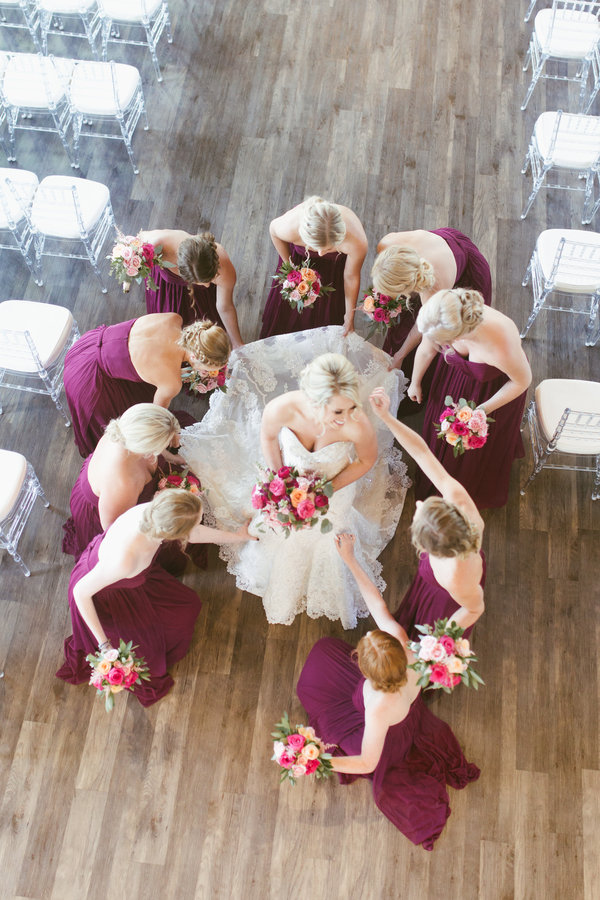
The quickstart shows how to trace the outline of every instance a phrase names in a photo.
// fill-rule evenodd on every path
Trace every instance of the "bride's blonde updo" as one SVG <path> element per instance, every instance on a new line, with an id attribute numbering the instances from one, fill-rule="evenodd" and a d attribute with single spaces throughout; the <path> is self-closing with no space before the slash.
<path id="1" fill-rule="evenodd" d="M 364 677 L 370 682 L 374 689 L 384 692 L 397 692 L 407 683 L 407 657 L 403 646 L 398 639 L 384 631 L 377 629 L 367 633 L 359 642 L 353 654 Z"/>
<path id="2" fill-rule="evenodd" d="M 428 553 L 438 557 L 451 558 L 455 557 L 462 558 L 479 551 L 481 544 L 481 534 L 458 507 L 440 497 L 428 497 L 416 510 L 411 526 L 411 540 L 418 553 Z"/>
<path id="3" fill-rule="evenodd" d="M 335 204 L 316 196 L 312 196 L 304 201 L 304 207 L 298 229 L 300 237 L 305 246 L 318 251 L 335 248 L 344 241 L 346 234 L 346 226 L 339 207 Z"/>
<path id="4" fill-rule="evenodd" d="M 362 406 L 359 396 L 359 374 L 346 357 L 337 353 L 327 353 L 315 358 L 305 367 L 300 376 L 299 385 L 312 404 L 323 412 L 326 405 L 335 393 L 347 397 L 358 407 Z"/>
<path id="5" fill-rule="evenodd" d="M 143 513 L 139 528 L 142 533 L 153 539 L 187 541 L 194 526 L 199 523 L 203 514 L 203 503 L 199 496 L 181 489 L 171 488 L 156 493 L 152 501 L 146 508 Z"/>
<path id="6" fill-rule="evenodd" d="M 198 320 L 183 328 L 178 344 L 185 350 L 201 365 L 207 369 L 212 370 L 220 369 L 227 364 L 231 351 L 231 343 L 225 331 L 219 326 L 207 320 Z"/>
<path id="7" fill-rule="evenodd" d="M 379 253 L 375 260 L 371 274 L 373 287 L 375 291 L 391 297 L 414 292 L 422 292 L 432 288 L 435 282 L 435 274 L 433 266 L 413 249 L 409 247 L 392 246 Z"/>
<path id="8" fill-rule="evenodd" d="M 214 235 L 209 232 L 204 232 L 195 236 L 186 238 L 180 243 L 177 253 L 177 267 L 182 278 L 190 284 L 199 283 L 209 283 L 215 278 L 219 270 L 220 262 Z"/>
<path id="9" fill-rule="evenodd" d="M 174 437 L 180 434 L 180 425 L 177 419 L 169 410 L 152 403 L 140 403 L 128 408 L 119 418 L 111 420 L 106 427 L 105 434 L 113 441 L 122 445 L 127 451 L 144 456 L 157 456 L 165 450 L 172 442 Z"/>
<path id="10" fill-rule="evenodd" d="M 434 342 L 443 345 L 447 345 L 471 333 L 483 321 L 483 311 L 485 306 L 483 296 L 477 291 L 469 289 L 455 288 L 457 289 L 437 291 L 421 308 L 417 317 L 417 325 L 420 332 Z"/>

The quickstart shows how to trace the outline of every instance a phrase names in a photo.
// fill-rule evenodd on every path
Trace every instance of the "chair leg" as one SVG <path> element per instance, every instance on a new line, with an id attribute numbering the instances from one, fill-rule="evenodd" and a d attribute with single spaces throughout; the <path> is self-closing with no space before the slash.
<path id="1" fill-rule="evenodd" d="M 589 74 L 590 62 L 589 60 L 584 60 L 582 64 L 580 75 L 580 80 L 581 82 L 578 108 L 579 112 L 583 112 L 583 107 L 585 103 L 585 96 Z"/>
<path id="2" fill-rule="evenodd" d="M 522 284 L 523 287 L 527 287 L 530 281 L 531 277 L 532 268 L 533 260 L 533 255 L 532 255 L 525 274 Z"/>
<path id="3" fill-rule="evenodd" d="M 521 215 L 520 219 L 525 219 L 530 210 L 544 180 L 545 172 L 537 179 L 533 181 L 533 186 L 525 207 Z"/>
<path id="4" fill-rule="evenodd" d="M 591 298 L 588 322 L 586 329 L 586 346 L 592 347 L 596 345 L 600 337 L 599 305 L 600 297 L 597 293 Z"/>
<path id="5" fill-rule="evenodd" d="M 167 36 L 167 40 L 170 45 L 173 41 L 170 19 L 169 10 L 167 3 L 164 4 L 164 5 Z"/>
<path id="6" fill-rule="evenodd" d="M 596 500 L 600 499 L 600 453 L 596 458 L 596 469 L 592 493 L 592 500 Z"/>
<path id="7" fill-rule="evenodd" d="M 128 132 L 123 117 L 118 117 L 118 121 L 121 131 L 123 139 L 125 145 L 133 168 L 134 174 L 139 174 L 139 169 L 136 163 L 132 148 L 131 137 Z"/>
<path id="8" fill-rule="evenodd" d="M 524 100 L 521 106 L 521 110 L 525 110 L 541 74 L 543 68 L 546 62 L 547 56 L 542 56 L 538 62 L 538 64 L 535 68 L 532 64 L 532 77 Z M 529 49 L 524 70 L 525 71 L 531 58 L 531 44 Z"/>
<path id="9" fill-rule="evenodd" d="M 18 564 L 22 571 L 25 577 L 30 577 L 31 573 L 29 569 L 18 552 L 17 553 L 16 547 L 14 550 L 7 546 L 8 551 L 11 555 L 14 561 Z"/>
<path id="10" fill-rule="evenodd" d="M 99 60 L 99 55 L 93 35 L 91 27 L 90 14 L 87 12 L 80 13 L 85 33 L 93 55 L 95 60 Z"/>
<path id="11" fill-rule="evenodd" d="M 156 52 L 156 46 L 152 36 L 150 28 L 148 25 L 144 24 L 144 28 L 147 39 L 147 45 L 150 51 L 158 83 L 163 81 L 161 72 Z"/>
<path id="12" fill-rule="evenodd" d="M 600 205 L 600 199 L 593 205 L 593 192 L 595 175 L 593 171 L 589 171 L 584 176 L 580 173 L 580 177 L 586 177 L 585 195 L 582 219 L 582 225 L 590 224 Z"/>
<path id="13" fill-rule="evenodd" d="M 520 334 L 521 339 L 525 337 L 536 319 L 544 304 L 549 292 L 548 290 L 544 290 L 540 298 L 534 300 L 532 310 L 527 322 Z"/>
<path id="14" fill-rule="evenodd" d="M 70 420 L 60 400 L 60 386 L 58 391 L 53 387 L 52 382 L 45 369 L 41 369 L 38 373 L 45 386 L 48 393 L 52 399 L 57 409 L 65 420 L 65 427 L 70 427 Z M 48 506 L 49 504 L 46 499 L 40 484 L 36 476 L 36 481 L 38 489 L 45 502 L 44 505 Z"/>

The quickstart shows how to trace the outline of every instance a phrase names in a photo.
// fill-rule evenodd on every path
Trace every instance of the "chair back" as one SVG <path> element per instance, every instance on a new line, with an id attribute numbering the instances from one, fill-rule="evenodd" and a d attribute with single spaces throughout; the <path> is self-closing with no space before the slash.
<path id="1" fill-rule="evenodd" d="M 549 449 L 576 455 L 595 455 L 600 454 L 600 412 L 592 412 L 566 408 L 561 417 L 555 432 L 550 441 Z"/>
<path id="2" fill-rule="evenodd" d="M 600 288 L 600 244 L 570 240 L 564 237 L 559 242 L 552 269 L 547 281 L 547 288 L 552 290 L 557 282 L 573 285 L 583 285 L 597 292 Z"/>
<path id="3" fill-rule="evenodd" d="M 45 373 L 36 345 L 29 330 L 20 331 L 0 329 L 0 373 L 7 371 L 24 373 L 29 372 Z"/>
<path id="4" fill-rule="evenodd" d="M 3 78 L 3 90 L 5 101 L 11 107 L 55 110 L 58 104 L 66 98 L 73 65 L 73 60 L 49 56 L 45 57 L 41 54 L 13 54 L 8 62 Z"/>

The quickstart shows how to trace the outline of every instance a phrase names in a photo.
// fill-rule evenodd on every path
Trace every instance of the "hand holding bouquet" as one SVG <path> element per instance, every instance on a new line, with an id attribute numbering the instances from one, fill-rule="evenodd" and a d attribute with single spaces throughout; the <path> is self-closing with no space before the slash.
<path id="1" fill-rule="evenodd" d="M 205 394 L 217 389 L 225 393 L 227 392 L 227 387 L 226 382 L 228 375 L 228 371 L 227 364 L 220 369 L 200 372 L 188 366 L 182 369 L 182 381 L 188 386 L 190 390 L 201 394 Z"/>
<path id="2" fill-rule="evenodd" d="M 275 725 L 276 730 L 271 734 L 274 739 L 272 760 L 276 761 L 283 769 L 280 779 L 280 783 L 287 780 L 294 786 L 296 779 L 305 775 L 314 774 L 316 778 L 323 779 L 328 778 L 333 770 L 330 762 L 331 754 L 326 752 L 329 745 L 324 744 L 316 735 L 313 728 L 300 725 L 296 726 L 296 731 L 292 730 L 287 712 L 284 712 L 281 722 Z"/>
<path id="3" fill-rule="evenodd" d="M 408 308 L 408 296 L 400 294 L 394 298 L 378 293 L 371 286 L 366 293 L 357 309 L 365 313 L 372 322 L 367 335 L 367 339 L 378 331 L 386 334 L 390 326 L 401 313 Z"/>
<path id="4" fill-rule="evenodd" d="M 281 295 L 293 309 L 302 312 L 304 308 L 312 305 L 318 299 L 334 289 L 330 286 L 321 285 L 320 274 L 309 266 L 310 260 L 308 254 L 303 265 L 296 265 L 289 260 L 281 263 L 280 270 L 273 276 L 273 280 L 281 285 Z"/>
<path id="5" fill-rule="evenodd" d="M 129 292 L 132 282 L 140 283 L 146 278 L 148 289 L 157 290 L 157 286 L 151 276 L 151 268 L 155 265 L 161 268 L 173 268 L 172 264 L 164 259 L 161 244 L 155 247 L 150 243 L 144 242 L 139 234 L 135 236 L 124 236 L 121 232 L 117 232 L 118 241 L 108 258 L 110 262 L 110 273 L 116 277 L 122 284 L 123 293 Z"/>
<path id="6" fill-rule="evenodd" d="M 283 529 L 287 538 L 291 529 L 299 530 L 312 527 L 320 520 L 321 533 L 328 533 L 333 527 L 327 518 L 321 518 L 326 514 L 333 491 L 331 483 L 312 475 L 302 476 L 295 467 L 282 466 L 278 471 L 259 468 L 262 478 L 253 488 L 251 500 L 254 509 L 263 511 L 263 522 L 276 532 Z"/>
<path id="7" fill-rule="evenodd" d="M 90 684 L 96 688 L 98 694 L 105 697 L 105 708 L 108 713 L 114 708 L 114 695 L 124 690 L 134 691 L 134 685 L 142 680 L 150 680 L 150 674 L 143 658 L 134 656 L 132 641 L 126 643 L 120 638 L 118 650 L 111 647 L 105 650 L 99 650 L 93 654 L 88 654 L 86 658 L 92 669 Z"/>
<path id="8" fill-rule="evenodd" d="M 419 674 L 418 685 L 426 689 L 441 689 L 450 694 L 459 682 L 478 689 L 479 684 L 484 684 L 483 680 L 471 667 L 471 662 L 476 662 L 477 658 L 471 650 L 469 641 L 462 636 L 465 630 L 446 618 L 435 621 L 433 628 L 429 625 L 415 625 L 416 629 L 423 635 L 418 642 L 409 642 L 409 647 L 417 656 L 416 661 L 408 666 Z"/>
<path id="9" fill-rule="evenodd" d="M 475 401 L 468 401 L 462 398 L 456 404 L 449 394 L 445 398 L 445 409 L 441 412 L 439 424 L 434 423 L 438 438 L 442 438 L 453 447 L 454 458 L 467 450 L 480 448 L 487 442 L 488 434 L 488 423 L 493 422 L 493 418 L 487 416 L 484 410 L 476 406 Z"/>

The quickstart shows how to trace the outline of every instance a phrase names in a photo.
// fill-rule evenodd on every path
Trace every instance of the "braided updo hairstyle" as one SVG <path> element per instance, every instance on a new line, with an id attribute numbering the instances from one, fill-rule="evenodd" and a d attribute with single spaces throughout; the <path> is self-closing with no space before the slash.
<path id="1" fill-rule="evenodd" d="M 318 251 L 336 247 L 342 243 L 346 235 L 346 227 L 339 206 L 318 196 L 310 196 L 306 201 L 299 227 L 299 235 L 305 246 L 312 248 Z"/>
<path id="2" fill-rule="evenodd" d="M 399 691 L 407 682 L 407 657 L 403 646 L 398 639 L 384 631 L 377 629 L 368 633 L 360 640 L 354 653 L 360 671 L 376 690 L 390 693 Z"/>
<path id="3" fill-rule="evenodd" d="M 434 496 L 426 499 L 416 510 L 411 526 L 411 540 L 418 553 L 429 553 L 434 556 L 448 558 L 462 558 L 479 551 L 481 543 L 481 534 L 458 507 L 440 497 Z"/>
<path id="4" fill-rule="evenodd" d="M 219 326 L 207 320 L 197 320 L 184 328 L 177 343 L 185 350 L 204 368 L 208 370 L 218 370 L 227 364 L 231 351 L 231 343 L 225 331 Z"/>
<path id="5" fill-rule="evenodd" d="M 455 288 L 456 289 L 437 291 L 421 308 L 417 317 L 417 325 L 420 332 L 431 340 L 442 345 L 450 344 L 473 331 L 483 321 L 484 299 L 480 292 L 471 289 Z"/>
<path id="6" fill-rule="evenodd" d="M 420 293 L 432 288 L 435 282 L 435 273 L 432 264 L 422 257 L 413 248 L 394 246 L 385 249 L 376 257 L 371 274 L 374 291 L 392 297 L 402 294 Z"/>

